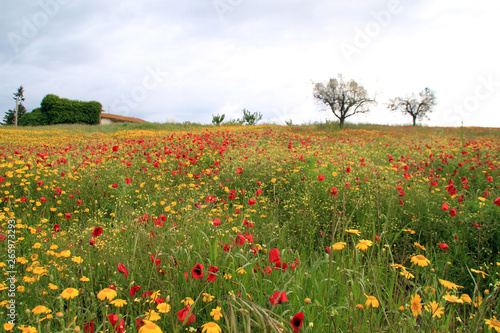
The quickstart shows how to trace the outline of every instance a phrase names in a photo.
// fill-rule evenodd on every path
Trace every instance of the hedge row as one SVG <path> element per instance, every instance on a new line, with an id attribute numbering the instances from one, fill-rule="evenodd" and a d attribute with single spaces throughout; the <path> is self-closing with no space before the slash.
<path id="1" fill-rule="evenodd" d="M 19 120 L 19 125 L 24 126 L 53 125 L 51 124 L 70 124 L 74 123 L 87 124 L 98 124 L 102 106 L 99 102 L 93 101 L 89 102 L 85 102 L 63 98 L 52 94 L 49 94 L 43 98 L 40 108 L 36 108 L 32 112 L 24 114 Z"/>

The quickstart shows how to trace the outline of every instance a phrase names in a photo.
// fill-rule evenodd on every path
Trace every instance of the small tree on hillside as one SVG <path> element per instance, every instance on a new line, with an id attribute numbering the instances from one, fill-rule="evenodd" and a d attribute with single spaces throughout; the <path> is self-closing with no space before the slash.
<path id="1" fill-rule="evenodd" d="M 261 113 L 257 112 L 251 113 L 246 109 L 245 108 L 241 111 L 243 111 L 243 116 L 239 121 L 240 123 L 244 123 L 251 126 L 255 125 L 261 120 L 263 116 Z"/>
<path id="2" fill-rule="evenodd" d="M 24 95 L 24 89 L 22 85 L 18 88 L 18 89 L 13 98 L 16 102 L 16 107 L 12 110 L 8 110 L 5 114 L 2 125 L 13 125 L 17 126 L 18 122 L 22 115 L 26 113 L 26 109 L 23 105 L 22 103 L 25 99 L 23 95 Z M 16 117 L 17 114 L 17 119 Z"/>
<path id="3" fill-rule="evenodd" d="M 332 112 L 339 120 L 339 126 L 343 128 L 346 118 L 350 117 L 356 114 L 366 113 L 369 112 L 369 105 L 376 103 L 375 98 L 371 98 L 369 97 L 365 88 L 353 80 L 348 81 L 344 81 L 342 76 L 339 73 L 338 78 L 332 78 L 326 83 L 314 83 L 313 96 L 323 105 L 330 108 Z"/>
<path id="4" fill-rule="evenodd" d="M 9 109 L 5 114 L 3 120 L 2 125 L 14 125 L 15 121 L 15 109 L 13 110 Z M 23 104 L 21 102 L 18 106 L 17 115 L 18 115 L 18 119 L 20 120 L 21 116 L 23 116 L 27 111 Z M 19 125 L 19 121 L 18 122 Z"/>
<path id="5" fill-rule="evenodd" d="M 389 100 L 389 103 L 387 103 L 387 107 L 392 111 L 400 111 L 404 114 L 409 114 L 413 119 L 413 126 L 416 126 L 417 119 L 421 121 L 425 118 L 429 119 L 427 114 L 432 112 L 434 107 L 437 103 L 436 104 L 436 99 L 435 92 L 428 88 L 426 88 L 421 92 L 419 93 L 419 97 L 416 97 L 414 93 L 410 96 L 407 96 L 403 98 L 397 97 L 394 99 Z"/>

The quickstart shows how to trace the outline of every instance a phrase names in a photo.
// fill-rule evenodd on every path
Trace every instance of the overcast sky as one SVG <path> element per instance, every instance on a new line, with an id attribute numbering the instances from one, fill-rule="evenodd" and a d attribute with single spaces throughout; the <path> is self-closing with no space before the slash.
<path id="1" fill-rule="evenodd" d="M 371 96 L 376 94 L 377 105 L 372 107 L 369 115 L 357 115 L 348 119 L 354 123 L 410 124 L 411 117 L 389 112 L 384 104 L 391 98 L 419 92 L 428 87 L 435 91 L 438 103 L 430 118 L 422 123 L 432 126 L 473 126 L 500 127 L 500 48 L 498 44 L 500 0 L 422 0 L 418 1 L 340 0 L 135 0 L 85 0 L 18 0 L 0 2 L 0 120 L 6 110 L 14 108 L 13 94 L 21 84 L 25 87 L 25 104 L 29 111 L 39 106 L 44 96 L 51 93 L 66 98 L 100 102 L 109 113 L 141 118 L 150 122 L 183 121 L 210 123 L 214 114 L 223 114 L 232 119 L 240 117 L 243 108 L 264 114 L 263 121 L 283 124 L 290 119 L 295 123 L 335 119 L 331 111 L 322 111 L 312 96 L 313 82 L 323 82 L 340 74 L 363 85 Z"/>

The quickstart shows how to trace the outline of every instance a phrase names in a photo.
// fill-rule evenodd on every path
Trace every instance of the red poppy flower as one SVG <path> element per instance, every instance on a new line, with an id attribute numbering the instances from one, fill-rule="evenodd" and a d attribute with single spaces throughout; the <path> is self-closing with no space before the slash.
<path id="1" fill-rule="evenodd" d="M 93 238 L 94 237 L 97 237 L 101 235 L 103 233 L 103 229 L 100 227 L 95 227 L 92 233 Z"/>
<path id="2" fill-rule="evenodd" d="M 115 146 L 112 147 L 112 151 L 115 152 L 117 152 L 119 148 L 116 144 Z"/>
<path id="3" fill-rule="evenodd" d="M 116 183 L 112 184 L 113 189 L 114 188 L 117 188 L 119 186 L 117 185 L 119 184 Z"/>
<path id="4" fill-rule="evenodd" d="M 107 288 L 115 290 L 116 292 L 116 286 L 113 284 L 112 284 Z"/>
<path id="5" fill-rule="evenodd" d="M 493 182 L 493 177 L 492 176 L 488 176 L 487 179 L 488 182 Z"/>
<path id="6" fill-rule="evenodd" d="M 158 267 L 160 265 L 161 261 L 161 259 L 155 258 L 155 254 L 152 254 L 151 256 L 151 260 L 154 264 L 155 262 L 156 267 Z"/>
<path id="7" fill-rule="evenodd" d="M 300 312 L 296 314 L 295 315 L 290 322 L 294 332 L 298 333 L 303 324 L 304 314 L 303 312 Z"/>
<path id="8" fill-rule="evenodd" d="M 26 202 L 27 200 L 27 198 L 25 197 L 23 197 L 19 200 L 22 202 Z"/>
<path id="9" fill-rule="evenodd" d="M 287 296 L 285 292 L 276 292 L 270 297 L 270 301 L 272 305 L 280 304 L 288 301 Z"/>
<path id="10" fill-rule="evenodd" d="M 239 246 L 243 245 L 246 240 L 246 239 L 240 231 L 236 237 L 235 241 L 235 245 L 238 246 Z"/>
<path id="11" fill-rule="evenodd" d="M 84 202 L 82 200 L 78 200 L 77 203 L 77 205 L 80 205 Z"/>
<path id="12" fill-rule="evenodd" d="M 439 246 L 441 250 L 445 250 L 449 249 L 449 246 L 445 243 L 438 243 Z"/>
<path id="13" fill-rule="evenodd" d="M 127 279 L 128 275 L 128 271 L 124 265 L 125 264 L 119 263 L 117 268 L 119 272 L 124 273 L 124 274 Z"/>
<path id="14" fill-rule="evenodd" d="M 0 234 L 0 241 L 5 241 L 7 239 L 6 235 Z"/>
<path id="15" fill-rule="evenodd" d="M 141 287 L 137 285 L 130 288 L 130 295 L 132 298 L 135 297 L 136 292 L 141 289 Z"/>
<path id="16" fill-rule="evenodd" d="M 346 168 L 346 173 L 350 173 L 352 169 L 349 167 Z"/>
<path id="17" fill-rule="evenodd" d="M 243 171 L 242 167 L 238 167 L 236 171 L 236 172 L 239 176 Z"/>
<path id="18" fill-rule="evenodd" d="M 212 283 L 215 282 L 217 277 L 214 273 L 218 272 L 219 268 L 216 266 L 210 266 L 209 268 L 209 272 L 207 276 L 207 280 Z"/>
<path id="19" fill-rule="evenodd" d="M 204 270 L 204 266 L 201 264 L 197 263 L 191 270 L 192 274 L 194 279 L 202 279 L 204 275 L 203 268 Z"/>
<path id="20" fill-rule="evenodd" d="M 328 193 L 331 195 L 335 195 L 333 196 L 338 197 L 338 195 L 337 191 L 338 191 L 336 187 L 332 187 L 329 191 Z"/>
<path id="21" fill-rule="evenodd" d="M 94 323 L 91 319 L 91 321 L 87 321 L 84 326 L 84 331 L 88 333 L 94 333 L 95 330 Z"/>
<path id="22" fill-rule="evenodd" d="M 499 207 L 500 205 L 500 197 L 498 197 L 494 200 L 494 204 L 498 205 Z"/>
<path id="23" fill-rule="evenodd" d="M 115 331 L 116 332 L 121 333 L 125 332 L 125 327 L 124 329 L 125 324 L 124 323 L 124 319 L 121 319 L 120 323 L 118 325 L 118 316 L 114 314 L 109 314 L 109 316 L 108 317 L 111 324 Z"/>
<path id="24" fill-rule="evenodd" d="M 190 316 L 187 318 L 187 322 L 186 319 L 186 318 L 188 314 L 190 311 L 190 307 L 189 305 L 187 306 L 175 314 L 177 315 L 179 320 L 184 324 L 187 325 L 194 322 L 196 318 L 191 312 Z"/>
<path id="25" fill-rule="evenodd" d="M 213 225 L 216 227 L 221 225 L 221 220 L 219 218 L 215 218 L 213 221 Z"/>
<path id="26" fill-rule="evenodd" d="M 272 249 L 269 253 L 269 262 L 272 263 L 276 263 L 281 261 L 280 255 L 280 251 L 279 250 L 275 248 L 276 249 Z"/>
<path id="27" fill-rule="evenodd" d="M 229 252 L 231 248 L 228 244 L 224 244 L 223 251 L 225 252 Z"/>
<path id="28" fill-rule="evenodd" d="M 324 181 L 325 177 L 325 176 L 321 174 L 319 175 L 318 176 L 318 181 Z"/>
<path id="29" fill-rule="evenodd" d="M 132 180 L 131 179 L 127 177 L 125 180 L 126 185 L 127 184 L 131 184 Z"/>
<path id="30" fill-rule="evenodd" d="M 251 222 L 246 219 L 244 219 L 244 223 L 243 221 L 244 225 L 248 228 L 250 228 L 254 227 L 254 223 Z"/>
<path id="31" fill-rule="evenodd" d="M 69 213 L 65 213 L 65 218 L 67 219 L 71 219 L 71 214 Z"/>
<path id="32" fill-rule="evenodd" d="M 94 238 L 92 238 L 89 240 L 89 244 L 94 246 L 96 242 Z"/>
<path id="33" fill-rule="evenodd" d="M 263 193 L 264 192 L 260 189 L 257 189 L 256 193 L 254 194 L 257 196 Z"/>
<path id="34" fill-rule="evenodd" d="M 254 235 L 248 232 L 245 232 L 245 236 L 244 236 L 247 241 L 251 244 L 253 245 L 254 243 L 253 236 Z"/>
<path id="35" fill-rule="evenodd" d="M 457 212 L 456 213 L 456 209 L 454 208 L 450 210 L 450 216 L 455 217 Z"/>
<path id="36" fill-rule="evenodd" d="M 249 205 L 251 206 L 255 205 L 256 201 L 257 200 L 252 199 L 249 199 L 248 202 Z"/>
<path id="37" fill-rule="evenodd" d="M 59 225 L 60 224 L 56 224 L 53 226 L 53 230 L 56 232 L 59 232 L 61 229 Z"/>
<path id="38" fill-rule="evenodd" d="M 145 323 L 143 319 L 136 319 L 136 329 L 139 330 L 143 325 L 144 327 Z"/>
<path id="39" fill-rule="evenodd" d="M 39 181 L 38 183 L 37 181 L 37 186 L 39 186 L 39 187 L 43 185 L 43 181 Z"/>
<path id="40" fill-rule="evenodd" d="M 377 235 L 375 235 L 375 241 L 378 242 L 379 240 L 379 236 Z"/>
<path id="41" fill-rule="evenodd" d="M 443 203 L 442 207 L 441 208 L 442 210 L 447 211 L 449 209 L 449 205 L 447 203 Z"/>

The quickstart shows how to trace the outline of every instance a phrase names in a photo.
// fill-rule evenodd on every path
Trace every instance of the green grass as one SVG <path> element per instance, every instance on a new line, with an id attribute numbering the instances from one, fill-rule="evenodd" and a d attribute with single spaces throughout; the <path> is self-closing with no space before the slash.
<path id="1" fill-rule="evenodd" d="M 333 123 L 296 126 L 204 126 L 197 124 L 145 124 L 97 126 L 65 125 L 30 128 L 0 128 L 0 188 L 4 197 L 1 215 L 2 233 L 7 236 L 9 220 L 16 219 L 16 278 L 17 324 L 38 328 L 38 332 L 62 332 L 83 331 L 86 323 L 93 319 L 96 331 L 113 331 L 109 315 L 114 314 L 123 319 L 127 331 L 136 332 L 136 320 L 153 319 L 151 309 L 160 316 L 155 322 L 163 332 L 200 331 L 205 324 L 216 322 L 224 332 L 292 332 L 291 319 L 300 312 L 305 316 L 300 332 L 461 332 L 486 330 L 485 319 L 493 321 L 498 309 L 498 284 L 500 240 L 498 207 L 500 170 L 498 129 L 458 129 L 347 124 L 341 131 Z M 110 285 L 116 287 L 117 298 L 128 302 L 122 309 L 97 295 Z M 186 307 L 186 297 L 192 300 L 190 311 L 197 317 L 193 323 L 181 322 L 176 314 Z M 147 292 L 156 293 L 171 309 L 162 314 Z M 288 301 L 273 305 L 270 296 L 285 291 Z M 7 241 L 0 241 L 0 262 L 7 264 Z M 80 294 L 72 300 L 62 297 L 65 288 L 75 288 Z M 443 310 L 439 318 L 426 309 L 433 301 Z M 202 265 L 203 278 L 198 279 L 192 271 L 197 263 Z M 40 304 L 51 310 L 50 315 L 33 313 Z M 210 314 L 218 305 L 223 316 L 218 322 Z M 421 254 L 429 263 L 421 268 L 414 261 Z M 452 282 L 462 287 L 449 290 L 441 280 Z M 103 229 L 102 236 L 91 235 L 96 226 Z M 132 286 L 142 287 L 134 296 L 129 295 Z M 2 306 L 11 299 L 4 289 Z M 277 250 L 280 265 L 270 261 Z M 211 269 L 216 278 L 213 282 L 207 280 Z M 377 307 L 369 305 L 368 299 L 376 299 Z M 117 268 L 123 263 L 128 275 Z M 458 305 L 450 295 L 462 300 Z M 35 274 L 37 266 L 43 273 Z"/>

